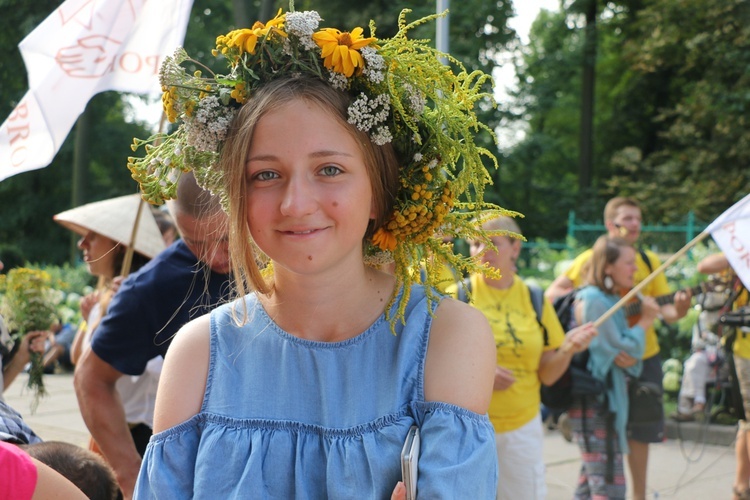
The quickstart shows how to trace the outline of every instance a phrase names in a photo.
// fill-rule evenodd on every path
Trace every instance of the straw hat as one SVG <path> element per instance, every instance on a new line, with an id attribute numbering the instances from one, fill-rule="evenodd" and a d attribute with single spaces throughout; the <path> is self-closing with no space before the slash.
<path id="1" fill-rule="evenodd" d="M 133 194 L 83 205 L 57 214 L 53 218 L 56 222 L 82 236 L 89 232 L 93 231 L 122 244 L 127 246 L 130 241 L 133 227 L 141 198 L 139 194 Z M 152 258 L 165 248 L 163 238 L 149 207 L 146 203 L 141 210 L 140 221 L 134 244 L 134 250 L 148 257 Z"/>

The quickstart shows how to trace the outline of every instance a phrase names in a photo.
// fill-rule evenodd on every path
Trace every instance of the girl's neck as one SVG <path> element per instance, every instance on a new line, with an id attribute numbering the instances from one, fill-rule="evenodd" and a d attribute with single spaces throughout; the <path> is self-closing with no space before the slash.
<path id="1" fill-rule="evenodd" d="M 339 274 L 313 277 L 290 274 L 276 270 L 274 290 L 267 296 L 261 296 L 261 302 L 271 318 L 283 329 L 293 335 L 310 340 L 331 342 L 345 340 L 361 333 L 375 321 L 383 312 L 391 297 L 395 284 L 395 279 L 391 276 L 363 265 L 361 269 L 353 270 L 346 275 Z"/>

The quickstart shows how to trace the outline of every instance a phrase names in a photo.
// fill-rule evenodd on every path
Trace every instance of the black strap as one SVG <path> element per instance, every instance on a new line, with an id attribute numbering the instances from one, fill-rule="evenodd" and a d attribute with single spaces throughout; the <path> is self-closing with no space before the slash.
<path id="1" fill-rule="evenodd" d="M 537 321 L 543 332 L 543 344 L 545 347 L 549 345 L 549 337 L 548 332 L 542 322 L 542 318 L 544 302 L 543 290 L 539 287 L 533 284 L 527 284 L 531 302 L 536 314 Z"/>
<path id="2" fill-rule="evenodd" d="M 457 283 L 457 299 L 465 303 L 469 303 L 469 296 L 472 290 L 472 286 L 471 281 L 469 276 L 458 282 Z"/>
<path id="3" fill-rule="evenodd" d="M 607 459 L 605 477 L 606 484 L 614 484 L 614 443 L 615 435 L 614 426 L 615 414 L 605 409 L 606 415 L 606 445 Z"/>
<path id="4" fill-rule="evenodd" d="M 647 254 L 643 248 L 639 247 L 638 250 L 642 258 L 642 259 L 647 266 L 649 270 L 649 274 L 653 272 L 653 268 L 650 260 Z"/>
<path id="5" fill-rule="evenodd" d="M 542 330 L 543 336 L 543 346 L 549 346 L 549 336 L 547 330 L 542 322 L 542 318 L 544 299 L 543 290 L 539 287 L 533 284 L 527 284 L 531 302 L 535 312 L 537 321 Z M 469 276 L 457 283 L 457 299 L 465 303 L 469 303 L 469 296 L 472 291 L 472 284 Z"/>
<path id="6" fill-rule="evenodd" d="M 580 396 L 581 404 L 581 413 L 582 411 L 581 420 L 581 432 L 584 439 L 584 447 L 586 452 L 590 454 L 590 449 L 589 436 L 587 431 L 587 427 L 586 423 L 587 419 L 587 396 Z"/>

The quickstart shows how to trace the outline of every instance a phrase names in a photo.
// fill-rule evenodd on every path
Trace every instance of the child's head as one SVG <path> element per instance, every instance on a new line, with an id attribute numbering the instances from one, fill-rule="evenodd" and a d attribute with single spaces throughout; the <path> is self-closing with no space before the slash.
<path id="1" fill-rule="evenodd" d="M 30 456 L 52 468 L 68 479 L 84 493 L 91 500 L 113 500 L 120 497 L 118 485 L 114 473 L 108 464 L 98 455 L 81 447 L 69 443 L 56 441 L 48 441 L 21 446 Z"/>
<path id="2" fill-rule="evenodd" d="M 472 221 L 478 211 L 489 209 L 497 214 L 508 212 L 483 201 L 484 186 L 492 181 L 482 158 L 498 166 L 494 155 L 474 140 L 480 131 L 494 132 L 475 115 L 481 101 L 491 101 L 489 76 L 478 72 L 468 73 L 456 59 L 446 66 L 428 40 L 410 38 L 411 30 L 435 17 L 406 22 L 407 10 L 399 17 L 398 34 L 392 38 L 376 39 L 373 24 L 370 37 L 364 37 L 361 27 L 349 31 L 319 26 L 321 19 L 316 11 L 278 13 L 273 19 L 217 37 L 212 55 L 226 59 L 230 71 L 220 74 L 187 71 L 188 54 L 181 48 L 165 60 L 160 72 L 165 112 L 171 121 L 182 120 L 180 127 L 166 138 L 135 139 L 133 149 L 146 145 L 145 158 L 129 158 L 128 167 L 141 186 L 145 198 L 157 204 L 176 195 L 172 171 L 193 171 L 200 185 L 222 196 L 223 205 L 231 215 L 230 232 L 232 258 L 239 291 L 248 288 L 270 291 L 261 278 L 247 223 L 245 163 L 257 124 L 269 111 L 300 98 L 321 108 L 340 124 L 360 146 L 369 175 L 374 203 L 372 221 L 363 235 L 365 258 L 371 266 L 395 260 L 397 283 L 404 286 L 398 314 L 403 314 L 411 283 L 422 280 L 418 271 L 424 260 L 434 267 L 445 263 L 464 272 L 481 270 L 478 264 L 450 251 L 442 243 L 442 237 L 487 239 Z M 437 273 L 427 272 L 430 285 Z"/>
<path id="3" fill-rule="evenodd" d="M 276 80 L 260 88 L 240 109 L 228 134 L 224 147 L 220 165 L 226 180 L 230 219 L 230 253 L 233 259 L 233 269 L 250 282 L 254 289 L 265 290 L 266 286 L 261 280 L 256 263 L 258 259 L 253 250 L 245 243 L 252 240 L 248 225 L 246 164 L 256 125 L 270 111 L 278 109 L 297 99 L 306 101 L 318 107 L 344 128 L 359 145 L 369 176 L 376 219 L 371 220 L 364 238 L 369 238 L 377 228 L 381 227 L 393 207 L 398 178 L 398 162 L 391 143 L 380 146 L 375 145 L 367 134 L 347 122 L 347 111 L 352 99 L 348 94 L 334 88 L 318 79 L 302 76 Z M 289 141 L 298 141 L 300 137 L 290 137 Z"/>

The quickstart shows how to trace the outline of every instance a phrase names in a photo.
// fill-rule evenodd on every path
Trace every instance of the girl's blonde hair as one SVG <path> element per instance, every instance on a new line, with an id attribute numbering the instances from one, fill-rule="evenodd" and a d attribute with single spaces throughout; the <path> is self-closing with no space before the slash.
<path id="1" fill-rule="evenodd" d="M 369 224 L 363 241 L 371 236 L 376 229 L 382 226 L 392 210 L 398 186 L 399 162 L 390 143 L 380 146 L 373 144 L 368 135 L 347 122 L 347 113 L 351 97 L 316 78 L 301 76 L 275 80 L 258 89 L 237 113 L 224 144 L 219 163 L 227 190 L 229 221 L 229 250 L 237 292 L 240 297 L 252 290 L 267 294 L 272 290 L 273 284 L 266 281 L 260 271 L 264 258 L 254 244 L 248 227 L 246 163 L 256 125 L 266 113 L 299 99 L 316 105 L 336 119 L 351 135 L 360 146 L 371 185 L 376 216 Z"/>

